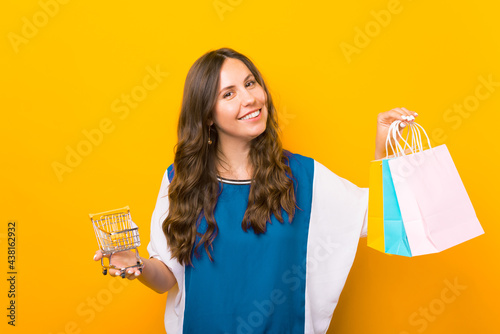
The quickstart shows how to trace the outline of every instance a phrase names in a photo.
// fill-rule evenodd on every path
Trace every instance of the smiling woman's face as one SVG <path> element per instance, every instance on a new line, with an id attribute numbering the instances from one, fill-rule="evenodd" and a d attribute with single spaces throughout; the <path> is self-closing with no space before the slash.
<path id="1" fill-rule="evenodd" d="M 223 64 L 220 73 L 220 80 L 218 94 L 213 117 L 213 121 L 217 129 L 219 141 L 222 143 L 229 141 L 242 141 L 247 143 L 261 134 L 265 131 L 268 112 L 266 105 L 266 94 L 264 90 L 257 82 L 251 72 L 243 62 L 237 59 L 231 58 L 227 58 Z"/>

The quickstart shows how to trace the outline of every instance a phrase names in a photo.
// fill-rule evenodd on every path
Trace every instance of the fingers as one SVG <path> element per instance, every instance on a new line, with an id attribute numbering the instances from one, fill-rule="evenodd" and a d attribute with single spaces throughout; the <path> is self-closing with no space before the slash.
<path id="1" fill-rule="evenodd" d="M 117 277 L 128 278 L 126 279 L 132 280 L 140 276 L 141 275 L 141 271 L 137 268 L 130 268 L 126 269 L 122 268 L 124 269 L 109 269 L 109 274 L 113 277 Z M 123 273 L 125 273 L 125 277 L 121 277 Z"/>
<path id="2" fill-rule="evenodd" d="M 413 122 L 418 115 L 416 112 L 411 111 L 406 108 L 402 107 L 403 108 L 399 108 L 391 109 L 394 111 L 399 114 L 397 118 L 402 121 L 400 125 L 403 129 L 408 123 Z"/>
<path id="3" fill-rule="evenodd" d="M 401 108 L 395 108 L 390 110 L 386 112 L 380 113 L 378 116 L 378 121 L 379 125 L 388 126 L 397 120 L 401 121 L 401 127 L 405 127 L 409 123 L 414 121 L 418 114 L 403 107 Z"/>
<path id="4" fill-rule="evenodd" d="M 407 116 L 412 116 L 414 118 L 418 116 L 418 114 L 416 112 L 412 111 L 409 110 L 403 107 L 401 109 L 405 111 Z"/>
<path id="5" fill-rule="evenodd" d="M 126 278 L 130 280 L 132 280 L 140 276 L 141 275 L 141 271 L 137 268 L 130 268 L 126 270 Z"/>
<path id="6" fill-rule="evenodd" d="M 95 253 L 95 254 L 93 258 L 94 261 L 98 261 L 102 259 L 100 258 L 106 257 L 104 258 L 109 258 L 110 256 L 109 254 L 103 255 L 102 251 L 101 250 L 97 250 Z"/>
<path id="7" fill-rule="evenodd" d="M 110 266 L 107 272 L 110 276 L 115 277 L 121 277 L 124 272 L 124 276 L 130 280 L 134 279 L 141 275 L 141 271 L 139 267 L 135 267 L 126 269 L 125 268 L 136 264 L 137 260 L 134 252 L 120 252 L 110 255 L 103 255 L 102 250 L 97 250 L 93 258 L 95 262 L 98 261 L 105 257 L 110 259 Z"/>
<path id="8" fill-rule="evenodd" d="M 102 253 L 101 250 L 97 250 L 95 253 L 93 260 L 95 261 L 99 261 L 102 257 Z"/>

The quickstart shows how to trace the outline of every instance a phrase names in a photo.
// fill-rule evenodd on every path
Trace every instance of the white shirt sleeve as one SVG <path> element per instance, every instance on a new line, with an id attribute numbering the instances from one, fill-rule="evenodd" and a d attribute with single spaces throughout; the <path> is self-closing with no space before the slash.
<path id="1" fill-rule="evenodd" d="M 178 261 L 172 259 L 170 250 L 167 244 L 167 241 L 162 228 L 163 221 L 167 217 L 169 205 L 168 194 L 168 189 L 169 183 L 167 171 L 164 174 L 157 200 L 155 208 L 153 212 L 151 224 L 151 229 L 150 242 L 147 247 L 150 258 L 154 257 L 163 262 L 175 275 L 174 271 L 179 264 Z"/>
<path id="2" fill-rule="evenodd" d="M 180 333 L 182 330 L 183 315 L 185 303 L 185 290 L 184 283 L 185 267 L 178 262 L 178 260 L 171 257 L 171 252 L 162 228 L 163 221 L 167 217 L 169 208 L 168 191 L 169 182 L 167 170 L 164 174 L 151 222 L 151 232 L 150 241 L 147 247 L 150 258 L 156 258 L 164 263 L 172 272 L 176 279 L 177 283 L 172 289 L 168 291 L 165 315 L 165 327 L 168 333 Z"/>
<path id="3" fill-rule="evenodd" d="M 368 189 L 358 187 L 349 181 L 338 176 L 315 160 L 314 171 L 313 196 L 308 238 L 306 281 L 306 318 L 305 333 L 326 333 L 335 308 L 354 260 L 360 236 L 366 235 L 366 227 L 368 200 Z"/>

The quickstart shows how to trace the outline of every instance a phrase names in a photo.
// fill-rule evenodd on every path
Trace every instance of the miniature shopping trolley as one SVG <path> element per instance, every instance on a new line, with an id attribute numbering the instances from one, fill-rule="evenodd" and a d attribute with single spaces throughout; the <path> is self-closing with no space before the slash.
<path id="1" fill-rule="evenodd" d="M 103 275 L 107 274 L 108 269 L 116 269 L 121 271 L 121 277 L 125 278 L 125 271 L 130 268 L 138 268 L 142 273 L 143 263 L 136 248 L 140 246 L 140 239 L 137 225 L 132 221 L 129 208 L 128 206 L 122 208 L 94 214 L 89 214 L 90 218 L 92 222 L 99 247 L 103 254 L 101 261 Z M 135 265 L 123 268 L 118 268 L 111 264 L 112 256 L 116 253 L 133 249 L 136 251 L 136 257 L 137 261 Z M 108 259 L 108 265 L 105 265 L 103 260 L 106 256 Z"/>

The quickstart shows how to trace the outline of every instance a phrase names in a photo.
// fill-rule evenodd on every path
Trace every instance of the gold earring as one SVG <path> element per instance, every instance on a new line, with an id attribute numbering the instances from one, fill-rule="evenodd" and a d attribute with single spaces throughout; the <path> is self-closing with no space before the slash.
<path id="1" fill-rule="evenodd" d="M 209 125 L 209 135 L 208 144 L 211 145 L 212 143 L 211 138 L 211 134 L 210 136 L 211 132 L 211 128 Z"/>

